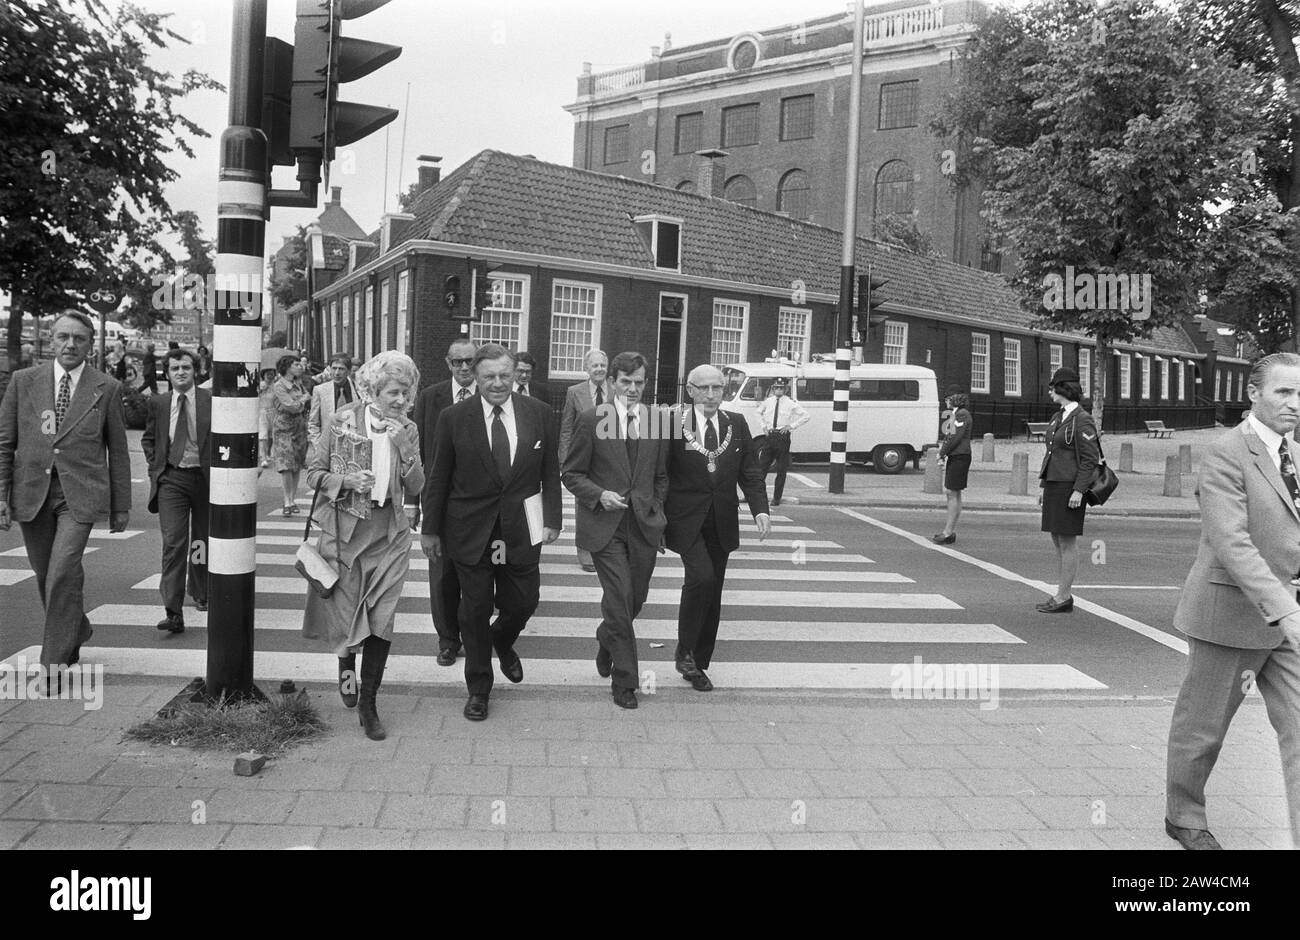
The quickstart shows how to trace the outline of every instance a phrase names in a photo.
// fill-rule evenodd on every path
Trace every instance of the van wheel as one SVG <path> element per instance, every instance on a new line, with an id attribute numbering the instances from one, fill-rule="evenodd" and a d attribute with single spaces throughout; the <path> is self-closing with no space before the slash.
<path id="1" fill-rule="evenodd" d="M 887 474 L 897 474 L 902 470 L 909 458 L 910 449 L 905 445 L 879 445 L 872 451 L 872 461 L 876 472 Z"/>

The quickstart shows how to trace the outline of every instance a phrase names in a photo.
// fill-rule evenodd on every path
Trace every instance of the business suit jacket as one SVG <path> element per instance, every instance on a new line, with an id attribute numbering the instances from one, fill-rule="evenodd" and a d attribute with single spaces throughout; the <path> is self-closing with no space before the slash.
<path id="1" fill-rule="evenodd" d="M 1202 532 L 1195 561 L 1190 570 L 1174 616 L 1174 626 L 1191 637 L 1228 647 L 1248 649 L 1274 649 L 1285 637 L 1277 621 L 1300 610 L 1295 589 L 1288 581 L 1300 570 L 1300 516 L 1264 443 L 1245 420 L 1212 444 L 1201 462 L 1196 489 L 1202 516 Z"/>
<path id="2" fill-rule="evenodd" d="M 427 474 L 433 463 L 433 449 L 438 418 L 442 410 L 455 402 L 455 396 L 460 387 L 453 378 L 448 379 L 425 388 L 418 394 L 412 417 L 417 426 L 420 438 L 422 458 Z M 472 383 L 468 387 L 471 391 L 471 399 L 477 394 L 477 385 Z"/>
<path id="3" fill-rule="evenodd" d="M 86 364 L 63 421 L 56 434 L 53 429 L 55 397 L 53 362 L 14 372 L 0 408 L 0 497 L 9 500 L 12 518 L 20 523 L 33 521 L 47 498 L 53 468 L 57 472 L 65 499 L 76 522 L 90 525 L 110 512 L 128 512 L 131 506 L 131 478 L 121 388 L 116 380 Z"/>
<path id="4" fill-rule="evenodd" d="M 1085 493 L 1093 480 L 1100 457 L 1100 448 L 1096 426 L 1090 414 L 1079 407 L 1074 409 L 1070 417 L 1063 420 L 1063 410 L 1054 414 L 1045 433 L 1046 448 L 1040 471 L 1040 480 L 1051 482 L 1071 482 L 1076 492 Z"/>
<path id="5" fill-rule="evenodd" d="M 567 457 L 578 418 L 581 414 L 595 407 L 590 388 L 591 383 L 585 379 L 583 381 L 568 388 L 561 416 L 559 443 L 559 459 L 562 464 Z M 604 399 L 607 403 L 613 398 L 612 384 L 607 380 L 604 386 Z"/>
<path id="6" fill-rule="evenodd" d="M 335 383 L 331 379 L 313 388 L 308 424 L 308 440 L 315 440 L 323 428 L 327 428 L 335 412 Z M 355 384 L 350 377 L 347 381 L 350 388 L 352 405 L 361 400 Z"/>
<path id="7" fill-rule="evenodd" d="M 320 482 L 322 498 L 313 506 L 312 517 L 325 533 L 336 536 L 342 548 L 342 562 L 350 565 L 356 551 L 349 553 L 348 546 L 359 520 L 350 513 L 340 511 L 333 505 L 343 487 L 344 475 L 331 471 L 331 458 L 335 451 L 335 428 L 346 428 L 360 434 L 366 434 L 364 427 L 366 404 L 355 402 L 336 411 L 330 423 L 311 446 L 306 464 L 308 489 L 313 492 Z M 415 504 L 424 485 L 425 477 L 423 466 L 418 457 L 404 476 L 401 472 L 401 459 L 395 446 L 393 446 L 389 492 L 389 500 L 397 506 Z M 393 539 L 409 538 L 409 530 L 402 512 L 393 513 L 390 533 Z M 403 432 L 418 454 L 418 432 L 413 421 L 402 417 Z"/>
<path id="8" fill-rule="evenodd" d="M 536 398 L 551 407 L 550 391 L 550 387 L 548 383 L 534 378 L 528 382 L 528 397 Z M 515 392 L 518 388 L 518 381 L 515 384 Z"/>
<path id="9" fill-rule="evenodd" d="M 579 548 L 594 552 L 604 549 L 616 532 L 626 512 L 631 510 L 644 540 L 657 546 L 666 524 L 664 503 L 668 490 L 667 462 L 669 442 L 651 434 L 652 410 L 640 405 L 638 427 L 642 436 L 638 442 L 635 468 L 629 459 L 627 441 L 618 437 L 619 425 L 615 402 L 610 402 L 580 415 L 575 429 L 570 450 L 562 468 L 564 485 L 575 495 L 576 543 Z M 629 503 L 629 510 L 604 510 L 599 499 L 605 490 L 616 492 Z"/>
<path id="10" fill-rule="evenodd" d="M 481 399 L 477 396 L 444 409 L 436 425 L 433 462 L 422 497 L 423 533 L 441 536 L 445 553 L 458 564 L 475 565 L 482 559 L 499 519 L 507 560 L 513 564 L 532 564 L 539 561 L 541 546 L 532 544 L 523 506 L 524 499 L 541 492 L 543 501 L 543 525 L 558 530 L 562 527 L 562 504 L 557 446 L 550 408 L 533 398 L 511 394 L 517 431 L 517 446 L 508 479 L 501 479 L 492 454 Z"/>
<path id="11" fill-rule="evenodd" d="M 684 408 L 689 427 L 703 445 L 703 432 L 694 428 L 694 409 L 688 405 L 673 409 L 672 437 L 668 447 L 669 490 L 666 505 L 667 522 L 665 540 L 667 547 L 680 554 L 688 549 L 697 536 L 710 510 L 714 511 L 715 523 L 721 547 L 729 553 L 739 547 L 738 497 L 736 491 L 739 484 L 753 516 L 769 512 L 769 507 L 764 478 L 745 418 L 718 410 L 719 445 L 726 440 L 728 428 L 733 431 L 730 445 L 717 457 L 717 472 L 708 473 L 706 456 L 689 448 L 681 432 L 681 415 Z"/>
<path id="12" fill-rule="evenodd" d="M 158 513 L 158 485 L 161 474 L 165 470 L 172 441 L 170 427 L 171 408 L 174 391 L 150 397 L 148 405 L 145 431 L 141 439 L 141 446 L 147 462 L 150 481 L 150 490 L 147 508 L 150 513 Z M 211 458 L 209 434 L 211 423 L 211 391 L 195 388 L 196 413 L 195 418 L 197 438 L 196 442 L 205 490 L 209 487 Z"/>

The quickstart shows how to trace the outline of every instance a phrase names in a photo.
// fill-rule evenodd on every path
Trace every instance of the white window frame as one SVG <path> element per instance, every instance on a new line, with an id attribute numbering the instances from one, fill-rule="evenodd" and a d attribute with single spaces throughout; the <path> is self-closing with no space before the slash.
<path id="1" fill-rule="evenodd" d="M 1222 378 L 1223 376 L 1222 369 L 1216 367 L 1214 374 L 1214 382 L 1213 401 L 1217 402 L 1222 401 Z"/>
<path id="2" fill-rule="evenodd" d="M 908 335 L 908 322 L 886 320 L 883 326 L 882 339 L 882 363 L 887 364 L 907 364 Z M 891 328 L 898 328 L 901 332 L 901 344 L 889 342 Z M 897 360 L 890 359 L 890 350 L 897 350 Z"/>
<path id="3" fill-rule="evenodd" d="M 1147 355 L 1139 354 L 1139 366 L 1141 395 L 1143 401 L 1151 401 L 1151 357 Z"/>
<path id="4" fill-rule="evenodd" d="M 798 361 L 802 363 L 808 363 L 810 355 L 811 333 L 811 321 L 812 313 L 810 309 L 784 306 L 778 308 L 778 339 L 777 348 L 779 353 L 781 346 L 781 340 L 783 336 L 794 336 L 794 333 L 782 333 L 782 317 L 789 315 L 797 316 L 802 319 L 801 342 L 798 351 Z"/>
<path id="5" fill-rule="evenodd" d="M 683 254 L 684 218 L 655 214 L 634 217 L 633 224 L 648 223 L 651 231 L 651 258 L 656 270 L 669 271 L 680 273 Z M 673 267 L 663 267 L 658 264 L 658 245 L 661 222 L 677 225 L 678 233 L 677 265 Z"/>
<path id="6" fill-rule="evenodd" d="M 1022 393 L 1020 369 L 1021 363 L 1021 341 L 1016 338 L 1003 337 L 1004 377 L 1004 396 L 1009 397 L 1021 397 Z M 1011 355 L 1014 349 L 1014 361 Z"/>
<path id="7" fill-rule="evenodd" d="M 1236 401 L 1244 401 L 1244 373 L 1238 371 L 1237 376 L 1237 390 Z"/>
<path id="8" fill-rule="evenodd" d="M 1131 355 L 1121 352 L 1119 355 L 1119 377 L 1120 391 L 1119 398 L 1126 400 L 1131 400 L 1132 394 L 1132 377 L 1131 372 L 1132 364 Z"/>
<path id="9" fill-rule="evenodd" d="M 1179 360 L 1174 360 L 1174 364 L 1177 370 L 1178 379 L 1177 384 L 1179 401 L 1186 401 L 1186 373 L 1187 365 Z"/>
<path id="10" fill-rule="evenodd" d="M 388 342 L 389 326 L 391 315 L 392 286 L 390 276 L 380 280 L 379 290 L 380 332 L 379 331 L 378 351 L 388 351 Z"/>
<path id="11" fill-rule="evenodd" d="M 1093 350 L 1089 347 L 1081 347 L 1078 351 L 1078 373 L 1080 377 L 1081 393 L 1082 397 L 1091 397 L 1092 368 Z"/>
<path id="12" fill-rule="evenodd" d="M 341 327 L 339 347 L 339 351 L 355 357 L 352 315 L 351 291 L 347 291 L 341 297 Z"/>
<path id="13" fill-rule="evenodd" d="M 746 361 L 748 348 L 748 336 L 751 318 L 750 302 L 720 297 L 714 297 L 710 337 L 710 363 L 717 366 Z M 741 308 L 742 323 L 739 333 L 739 347 L 735 360 L 719 358 L 716 332 L 720 329 L 717 325 L 718 308 L 720 304 Z M 729 332 L 735 332 L 733 327 L 722 327 Z"/>
<path id="14" fill-rule="evenodd" d="M 1049 376 L 1055 374 L 1055 372 L 1063 367 L 1063 346 L 1060 344 L 1049 344 Z"/>
<path id="15" fill-rule="evenodd" d="M 989 362 L 990 338 L 989 334 L 971 333 L 971 393 L 989 394 L 990 369 Z M 978 381 L 979 377 L 977 370 L 977 357 L 982 357 L 981 365 L 983 382 Z M 982 340 L 982 352 L 977 349 L 980 344 Z"/>
<path id="16" fill-rule="evenodd" d="M 363 351 L 362 356 L 363 362 L 368 360 L 375 354 L 374 345 L 375 286 L 369 283 L 364 291 L 365 314 L 363 326 Z"/>
<path id="17" fill-rule="evenodd" d="M 396 327 L 397 345 L 398 350 L 409 355 L 410 345 L 410 318 L 408 314 L 409 302 L 409 269 L 404 269 L 398 272 L 397 281 L 396 308 L 395 313 L 397 323 Z"/>
<path id="18" fill-rule="evenodd" d="M 329 308 L 329 324 L 327 329 L 323 331 L 325 335 L 325 353 L 327 358 L 333 355 L 337 342 L 339 326 L 338 321 L 338 299 L 335 297 L 330 299 Z"/>
<path id="19" fill-rule="evenodd" d="M 1155 360 L 1161 364 L 1161 380 L 1160 387 L 1161 393 L 1160 398 L 1162 402 L 1168 402 L 1170 395 L 1170 377 L 1171 361 L 1157 356 Z"/>
<path id="20" fill-rule="evenodd" d="M 556 278 L 551 282 L 552 292 L 549 320 L 550 350 L 548 357 L 548 379 L 583 379 L 588 377 L 584 369 L 569 370 L 555 368 L 555 337 L 556 297 L 557 289 L 567 287 L 594 291 L 595 297 L 591 339 L 586 351 L 600 348 L 600 340 L 603 309 L 603 284 Z"/>
<path id="21" fill-rule="evenodd" d="M 484 315 L 470 324 L 470 338 L 477 346 L 487 341 L 500 342 L 495 336 L 489 338 L 483 329 L 484 322 L 488 321 L 490 325 L 498 325 L 501 314 L 518 315 L 518 344 L 502 344 L 516 352 L 528 350 L 529 314 L 531 307 L 531 293 L 532 275 L 501 271 L 491 273 L 489 280 L 493 288 L 489 291 L 490 303 Z M 517 310 L 509 307 L 497 307 L 497 301 L 503 298 L 495 285 L 495 281 L 517 281 L 520 285 L 520 305 Z"/>

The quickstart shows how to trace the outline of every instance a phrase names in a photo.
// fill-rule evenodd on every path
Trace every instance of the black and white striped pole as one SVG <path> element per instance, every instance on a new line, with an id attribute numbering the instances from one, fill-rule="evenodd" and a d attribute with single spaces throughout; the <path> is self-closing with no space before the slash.
<path id="1" fill-rule="evenodd" d="M 852 355 L 852 325 L 855 259 L 861 99 L 864 46 L 864 15 L 863 0 L 854 0 L 855 16 L 849 110 L 850 114 L 847 152 L 843 239 L 840 278 L 840 291 L 836 325 L 836 367 L 834 384 L 828 491 L 833 494 L 843 494 L 847 456 L 849 383 Z"/>
<path id="2" fill-rule="evenodd" d="M 209 291 L 213 320 L 212 450 L 210 484 L 208 653 L 204 693 L 211 698 L 255 696 L 253 680 L 258 459 L 258 379 L 261 355 L 265 224 L 268 182 L 267 140 L 261 122 L 266 0 L 235 0 L 233 14 L 229 125 L 221 137 L 215 294 Z"/>

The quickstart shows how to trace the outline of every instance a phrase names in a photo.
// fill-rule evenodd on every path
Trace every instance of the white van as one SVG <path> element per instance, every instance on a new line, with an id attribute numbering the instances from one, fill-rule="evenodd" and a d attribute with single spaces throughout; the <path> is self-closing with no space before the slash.
<path id="1" fill-rule="evenodd" d="M 935 372 L 919 366 L 864 363 L 851 366 L 847 458 L 852 461 L 871 460 L 877 472 L 897 474 L 909 460 L 917 464 L 925 448 L 938 440 L 940 409 Z M 726 387 L 722 409 L 745 417 L 755 438 L 762 433 L 759 407 L 777 378 L 785 379 L 787 392 L 803 406 L 811 419 L 792 433 L 791 453 L 795 459 L 825 461 L 830 454 L 835 366 L 833 362 L 796 363 L 786 360 L 721 366 Z"/>

